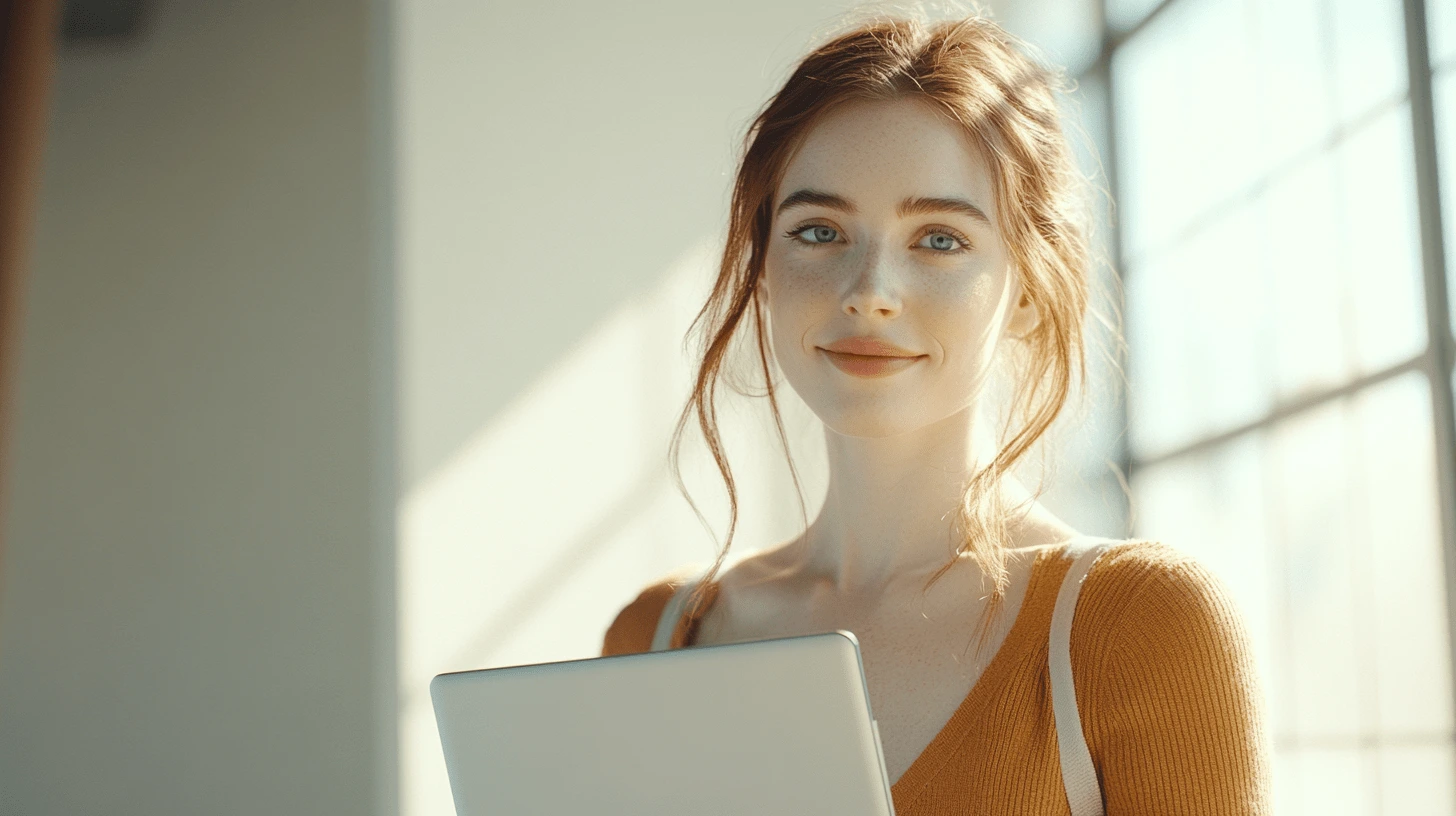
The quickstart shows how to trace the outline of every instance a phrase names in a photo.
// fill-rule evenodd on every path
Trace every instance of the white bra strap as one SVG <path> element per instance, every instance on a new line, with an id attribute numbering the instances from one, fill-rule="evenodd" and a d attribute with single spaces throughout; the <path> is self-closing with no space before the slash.
<path id="1" fill-rule="evenodd" d="M 651 646 L 651 651 L 660 651 L 669 649 L 671 645 L 671 639 L 689 596 L 698 582 L 694 580 L 687 580 L 678 586 L 661 613 Z"/>
<path id="2" fill-rule="evenodd" d="M 1094 563 L 1116 541 L 1086 537 L 1075 540 L 1065 548 L 1062 556 L 1073 560 L 1061 585 L 1052 616 L 1049 641 L 1049 666 L 1055 723 L 1062 776 L 1073 816 L 1104 816 L 1101 792 L 1093 762 L 1082 731 L 1073 682 L 1070 652 L 1070 637 L 1075 608 L 1082 583 Z"/>

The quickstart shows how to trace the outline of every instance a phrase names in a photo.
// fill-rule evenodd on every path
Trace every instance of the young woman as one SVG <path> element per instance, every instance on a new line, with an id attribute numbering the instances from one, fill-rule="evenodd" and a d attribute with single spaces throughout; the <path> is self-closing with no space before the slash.
<path id="1" fill-rule="evenodd" d="M 727 241 L 714 291 L 694 325 L 707 320 L 702 363 L 673 447 L 694 408 L 724 476 L 736 520 L 736 496 L 714 422 L 714 390 L 733 337 L 748 322 L 782 440 L 769 357 L 824 425 L 831 479 L 821 512 L 797 539 L 724 567 L 726 544 L 673 630 L 672 647 L 848 629 L 859 639 L 897 814 L 1066 814 L 1069 806 L 1060 770 L 1048 672 L 1048 629 L 1057 592 L 1069 565 L 1062 549 L 1080 534 L 1051 514 L 1009 472 L 1060 412 L 1083 369 L 1083 326 L 1089 287 L 1088 196 L 1059 123 L 1054 94 L 1063 82 L 993 22 L 975 17 L 931 24 L 911 19 L 880 19 L 839 36 L 808 55 L 753 122 L 736 179 Z M 1270 811 L 1269 751 L 1247 634 L 1223 585 L 1197 561 L 1162 543 L 1127 540 L 1101 554 L 1084 581 L 1072 626 L 1071 661 L 1082 725 L 1108 814 L 1261 814 Z M 650 585 L 617 616 L 605 636 L 604 654 L 646 651 L 679 579 Z M 998 433 L 982 412 L 988 381 L 1001 361 L 1014 382 L 1011 419 Z"/>

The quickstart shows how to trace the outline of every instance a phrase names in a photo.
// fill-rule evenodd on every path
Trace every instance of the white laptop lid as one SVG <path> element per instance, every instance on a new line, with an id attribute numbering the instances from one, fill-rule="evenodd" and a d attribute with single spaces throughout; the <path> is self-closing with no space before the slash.
<path id="1" fill-rule="evenodd" d="M 868 699 L 857 639 L 849 631 L 437 675 L 430 688 L 458 816 L 512 816 L 519 814 L 755 816 L 893 816 L 890 788 Z"/>

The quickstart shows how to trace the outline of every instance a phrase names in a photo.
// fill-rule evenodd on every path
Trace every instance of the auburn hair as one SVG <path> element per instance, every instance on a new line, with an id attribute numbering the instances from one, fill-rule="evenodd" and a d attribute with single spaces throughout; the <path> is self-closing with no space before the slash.
<path id="1" fill-rule="evenodd" d="M 754 343 L 763 386 L 803 509 L 802 486 L 789 449 L 771 372 L 762 281 L 776 192 L 789 161 L 810 130 L 828 111 L 846 102 L 913 97 L 927 102 L 965 130 L 990 164 L 999 227 L 1013 271 L 1040 316 L 1034 329 L 1013 347 L 1015 378 L 996 455 L 967 481 L 956 521 L 961 540 L 950 560 L 932 576 L 927 588 L 947 572 L 962 555 L 972 558 L 993 581 L 993 613 L 1009 582 L 1005 551 L 1010 509 L 1000 497 L 999 482 L 1047 430 L 1085 374 L 1084 317 L 1088 308 L 1091 255 L 1090 187 L 1061 128 L 1057 97 L 1070 89 L 1063 72 L 1032 57 L 1030 47 L 981 14 L 937 21 L 880 13 L 829 39 L 802 59 L 782 87 L 758 112 L 746 133 L 732 191 L 729 222 L 716 281 L 687 334 L 700 333 L 700 360 L 691 394 L 678 419 L 669 457 L 678 487 L 689 500 L 678 463 L 682 433 L 694 413 L 728 491 L 730 515 L 726 541 L 687 605 L 689 619 L 698 614 L 706 589 L 726 559 L 738 519 L 737 488 L 718 433 L 716 392 L 736 336 L 743 328 Z"/>

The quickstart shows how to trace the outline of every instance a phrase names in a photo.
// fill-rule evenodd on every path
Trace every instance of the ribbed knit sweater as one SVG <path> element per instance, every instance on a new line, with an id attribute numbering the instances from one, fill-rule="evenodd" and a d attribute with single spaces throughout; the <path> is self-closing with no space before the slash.
<path id="1" fill-rule="evenodd" d="M 1071 645 L 1074 685 L 1085 737 L 1100 781 L 1107 816 L 1167 814 L 1267 814 L 1271 812 L 1270 744 L 1264 720 L 1263 697 L 1243 622 L 1223 583 L 1197 560 L 1163 543 L 1135 541 L 1116 545 L 1103 554 L 1084 580 L 1073 623 Z M 974 687 L 924 751 L 891 787 L 896 816 L 978 815 L 1063 816 L 1070 812 L 1060 773 L 1048 669 L 1048 635 L 1057 593 L 1070 563 L 1057 547 L 1048 547 L 1035 558 L 1026 594 L 1009 633 Z M 660 615 L 677 585 L 666 579 L 648 587 L 619 613 L 604 637 L 603 655 L 648 651 Z M 700 616 L 680 621 L 672 645 L 691 644 Z"/>

